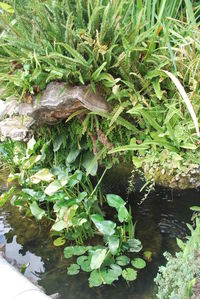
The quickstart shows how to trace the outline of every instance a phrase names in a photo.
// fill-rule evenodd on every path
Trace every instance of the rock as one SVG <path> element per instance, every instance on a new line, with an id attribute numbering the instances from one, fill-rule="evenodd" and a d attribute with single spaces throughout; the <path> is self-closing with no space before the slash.
<path id="1" fill-rule="evenodd" d="M 175 171 L 173 174 L 166 171 L 163 175 L 161 168 L 157 167 L 154 171 L 154 180 L 156 184 L 164 187 L 168 187 L 174 189 L 178 189 L 182 190 L 187 189 L 199 189 L 200 187 L 200 177 L 199 173 L 200 169 L 199 165 L 198 168 L 194 167 L 195 166 L 188 168 L 187 173 L 183 171 L 179 173 Z M 145 169 L 144 170 L 145 176 L 147 180 L 150 178 L 149 174 L 150 174 L 149 170 Z"/>
<path id="2" fill-rule="evenodd" d="M 81 109 L 85 108 L 91 111 L 108 112 L 109 108 L 107 103 L 97 90 L 95 94 L 90 86 L 68 86 L 63 82 L 52 82 L 45 88 L 38 102 L 35 97 L 32 104 L 21 103 L 19 106 L 19 113 L 23 115 L 27 115 L 34 118 L 37 122 L 42 123 L 54 123 L 60 120 L 65 119 L 73 113 Z"/>
<path id="3" fill-rule="evenodd" d="M 10 138 L 15 141 L 23 141 L 30 137 L 31 133 L 32 135 L 32 131 L 30 128 L 33 123 L 33 119 L 32 119 L 29 117 L 14 116 L 14 117 L 7 118 L 0 122 L 0 129 L 1 141 L 2 141 L 6 138 Z"/>
<path id="4" fill-rule="evenodd" d="M 0 119 L 1 119 L 7 115 L 10 117 L 11 116 L 18 113 L 19 112 L 19 108 L 18 103 L 16 100 L 12 100 L 7 102 L 8 101 L 4 101 L 0 100 Z"/>

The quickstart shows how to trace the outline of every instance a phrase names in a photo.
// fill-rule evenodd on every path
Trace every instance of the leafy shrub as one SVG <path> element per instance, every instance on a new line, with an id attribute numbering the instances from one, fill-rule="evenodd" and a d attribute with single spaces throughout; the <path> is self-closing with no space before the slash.
<path id="1" fill-rule="evenodd" d="M 189 224 L 188 226 L 191 231 L 191 235 L 186 243 L 183 243 L 181 240 L 177 239 L 177 243 L 181 249 L 174 257 L 170 254 L 166 252 L 164 255 L 167 260 L 166 266 L 161 266 L 155 279 L 155 281 L 158 287 L 157 298 L 162 299 L 184 299 L 192 297 L 194 287 L 197 280 L 200 276 L 199 252 L 200 246 L 200 221 L 197 217 L 196 222 L 196 228 L 194 229 Z"/>

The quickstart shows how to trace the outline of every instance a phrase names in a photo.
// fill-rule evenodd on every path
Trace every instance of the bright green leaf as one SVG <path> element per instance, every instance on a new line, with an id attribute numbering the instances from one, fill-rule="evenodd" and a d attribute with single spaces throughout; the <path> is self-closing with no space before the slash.
<path id="1" fill-rule="evenodd" d="M 128 268 L 124 270 L 123 269 L 122 274 L 123 278 L 128 281 L 134 281 L 137 277 L 137 273 L 134 269 L 130 268 Z"/>

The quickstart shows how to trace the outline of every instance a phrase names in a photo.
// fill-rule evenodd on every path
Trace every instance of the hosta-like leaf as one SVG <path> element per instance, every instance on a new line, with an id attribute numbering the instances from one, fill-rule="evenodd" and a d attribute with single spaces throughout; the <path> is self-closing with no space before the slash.
<path id="1" fill-rule="evenodd" d="M 31 212 L 35 217 L 37 220 L 41 220 L 46 214 L 46 212 L 38 206 L 37 202 L 34 201 L 34 202 L 30 204 L 30 208 Z"/>
<path id="2" fill-rule="evenodd" d="M 124 200 L 118 195 L 114 194 L 107 194 L 106 197 L 108 205 L 117 209 L 118 211 L 120 207 L 125 205 L 126 204 Z"/>
<path id="3" fill-rule="evenodd" d="M 33 184 L 37 184 L 41 182 L 42 181 L 46 182 L 50 182 L 52 181 L 54 176 L 52 175 L 54 174 L 50 173 L 49 169 L 45 168 L 42 169 L 30 177 L 30 179 Z"/>
<path id="4" fill-rule="evenodd" d="M 90 266 L 92 270 L 97 269 L 99 269 L 101 266 L 106 256 L 107 250 L 105 249 L 98 249 L 93 253 L 91 261 Z"/>
<path id="5" fill-rule="evenodd" d="M 95 225 L 102 234 L 110 236 L 114 234 L 115 233 L 115 229 L 116 225 L 115 223 L 109 220 L 103 220 L 105 219 L 101 216 L 97 214 L 93 215 L 91 215 L 91 219 Z"/>
<path id="6" fill-rule="evenodd" d="M 127 208 L 125 206 L 121 206 L 119 209 L 118 214 L 118 218 L 121 223 L 123 222 L 127 222 L 129 217 L 129 214 Z"/>

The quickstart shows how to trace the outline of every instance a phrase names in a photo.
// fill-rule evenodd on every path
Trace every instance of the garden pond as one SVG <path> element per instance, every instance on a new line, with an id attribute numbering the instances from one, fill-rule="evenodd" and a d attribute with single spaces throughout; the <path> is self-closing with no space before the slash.
<path id="1" fill-rule="evenodd" d="M 39 223 L 32 218 L 23 218 L 20 214 L 17 208 L 7 203 L 4 207 L 0 209 L 0 245 L 4 245 L 6 258 L 15 266 L 19 268 L 24 264 L 28 265 L 25 274 L 29 279 L 43 288 L 47 294 L 60 293 L 62 299 L 71 299 L 76 298 L 83 299 L 104 299 L 111 298 L 120 299 L 124 298 L 131 299 L 137 299 L 156 298 L 156 291 L 154 281 L 159 266 L 166 263 L 162 253 L 168 251 L 173 254 L 178 250 L 176 243 L 176 237 L 184 240 L 185 237 L 189 232 L 185 223 L 191 222 L 192 211 L 189 208 L 194 205 L 198 205 L 199 201 L 200 192 L 192 190 L 182 191 L 171 190 L 159 187 L 155 188 L 141 205 L 137 204 L 141 201 L 142 195 L 139 191 L 141 182 L 137 181 L 134 191 L 128 197 L 129 203 L 132 209 L 134 222 L 137 221 L 136 228 L 136 235 L 142 242 L 144 250 L 152 251 L 152 261 L 148 263 L 147 267 L 140 272 L 137 280 L 128 284 L 122 279 L 110 286 L 103 286 L 95 288 L 89 288 L 88 283 L 88 273 L 81 273 L 77 276 L 71 276 L 67 275 L 67 267 L 70 262 L 63 257 L 63 247 L 54 247 L 50 230 L 51 225 L 46 221 Z M 125 198 L 127 198 L 127 182 L 130 173 L 128 169 L 121 166 L 108 171 L 104 178 L 103 185 L 103 189 L 105 193 L 113 192 Z M 0 191 L 3 192 L 6 188 L 5 177 L 0 177 Z"/>

